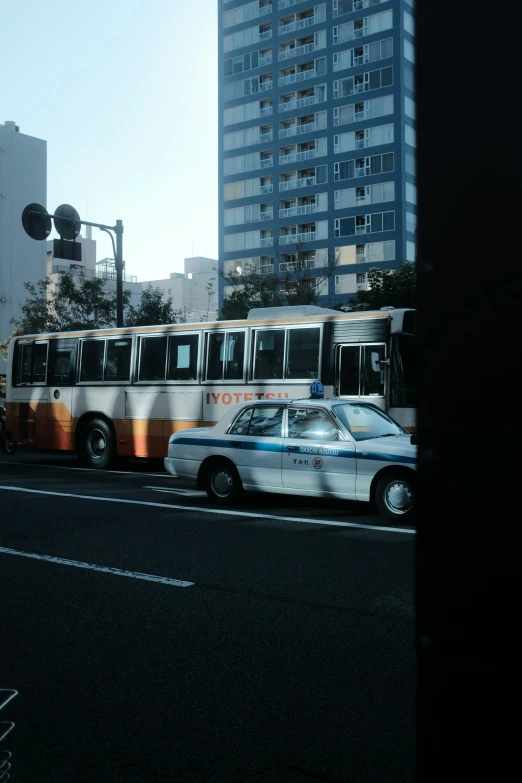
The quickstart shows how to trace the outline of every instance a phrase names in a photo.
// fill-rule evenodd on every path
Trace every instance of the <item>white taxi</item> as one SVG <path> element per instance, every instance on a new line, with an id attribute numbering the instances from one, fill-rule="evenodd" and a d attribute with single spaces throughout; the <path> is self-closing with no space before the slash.
<path id="1" fill-rule="evenodd" d="M 173 434 L 169 440 L 168 455 L 164 462 L 166 470 L 175 477 L 196 480 L 198 488 L 205 489 L 210 498 L 224 504 L 235 502 L 244 490 L 363 501 L 374 501 L 382 514 L 404 522 L 413 515 L 416 484 L 416 445 L 412 442 L 415 438 L 384 412 L 369 402 L 313 398 L 245 403 L 235 406 L 213 427 L 186 430 Z"/>

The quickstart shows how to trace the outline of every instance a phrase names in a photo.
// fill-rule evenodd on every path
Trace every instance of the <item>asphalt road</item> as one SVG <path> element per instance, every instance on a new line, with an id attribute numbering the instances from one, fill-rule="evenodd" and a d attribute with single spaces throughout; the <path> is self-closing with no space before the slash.
<path id="1" fill-rule="evenodd" d="M 391 525 L 364 504 L 345 504 L 279 496 L 251 495 L 232 509 L 219 509 L 191 485 L 171 478 L 156 464 L 132 463 L 116 473 L 79 470 L 74 456 L 30 452 L 21 448 L 14 456 L 0 455 L 0 688 L 16 688 L 19 693 L 0 714 L 0 719 L 17 724 L 0 746 L 12 752 L 12 780 L 25 782 L 128 781 L 166 781 L 174 783 L 268 783 L 303 780 L 407 783 L 414 780 L 413 530 L 385 530 Z"/>

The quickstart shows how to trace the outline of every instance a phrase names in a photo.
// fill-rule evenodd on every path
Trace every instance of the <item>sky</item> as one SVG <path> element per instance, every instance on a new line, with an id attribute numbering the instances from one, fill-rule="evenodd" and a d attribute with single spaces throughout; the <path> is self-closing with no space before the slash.
<path id="1" fill-rule="evenodd" d="M 0 122 L 13 119 L 23 133 L 47 140 L 47 208 L 50 213 L 61 203 L 73 204 L 82 219 L 113 225 L 118 218 L 124 223 L 123 248 L 127 274 L 137 275 L 138 280 L 160 279 L 183 270 L 183 259 L 193 255 L 217 258 L 218 241 L 217 124 L 217 0 L 89 0 L 85 2 L 26 0 L 0 0 L 0 47 L 3 55 L 0 73 Z M 109 237 L 94 228 L 98 259 L 114 256 Z"/>

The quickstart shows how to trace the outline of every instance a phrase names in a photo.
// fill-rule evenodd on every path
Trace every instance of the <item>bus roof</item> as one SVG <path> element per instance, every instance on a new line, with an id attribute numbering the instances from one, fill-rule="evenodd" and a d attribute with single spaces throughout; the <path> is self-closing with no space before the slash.
<path id="1" fill-rule="evenodd" d="M 353 311 L 347 312 L 329 309 L 311 305 L 303 305 L 268 308 L 254 308 L 248 314 L 247 319 L 222 321 L 200 322 L 144 326 L 112 327 L 90 330 L 79 330 L 20 335 L 16 336 L 15 340 L 46 339 L 59 336 L 66 337 L 81 337 L 99 335 L 116 335 L 141 333 L 141 334 L 171 331 L 191 331 L 203 329 L 222 329 L 233 325 L 237 327 L 250 327 L 256 324 L 263 324 L 271 320 L 282 324 L 318 321 L 349 320 L 361 320 L 379 318 L 387 318 L 391 319 L 413 309 L 409 308 L 385 309 L 370 311 Z"/>

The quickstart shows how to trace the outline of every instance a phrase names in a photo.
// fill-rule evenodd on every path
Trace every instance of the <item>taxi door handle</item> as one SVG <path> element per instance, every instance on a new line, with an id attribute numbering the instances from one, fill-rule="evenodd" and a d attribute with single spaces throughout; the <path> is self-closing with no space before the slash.
<path id="1" fill-rule="evenodd" d="M 299 450 L 299 446 L 295 445 L 287 445 L 286 447 L 288 451 L 297 451 Z"/>

